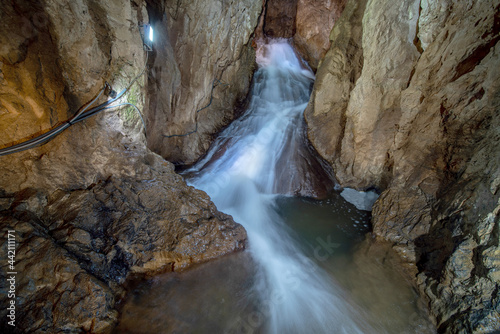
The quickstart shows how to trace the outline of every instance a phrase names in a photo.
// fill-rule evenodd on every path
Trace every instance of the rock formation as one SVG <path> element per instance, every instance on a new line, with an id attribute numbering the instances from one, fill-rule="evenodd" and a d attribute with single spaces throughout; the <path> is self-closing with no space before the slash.
<path id="1" fill-rule="evenodd" d="M 157 37 L 153 54 L 151 74 L 148 81 L 147 122 L 151 134 L 148 138 L 148 147 L 160 154 L 168 160 L 178 164 L 192 164 L 208 149 L 213 135 L 230 122 L 238 113 L 236 106 L 242 104 L 248 91 L 254 67 L 254 51 L 251 46 L 250 40 L 257 23 L 262 6 L 261 2 L 248 0 L 234 2 L 230 5 L 225 2 L 197 0 L 170 2 L 157 2 L 149 11 L 151 15 Z"/>
<path id="2" fill-rule="evenodd" d="M 7 272 L 11 271 L 7 262 L 0 263 L 0 332 L 11 332 L 13 328 L 6 323 L 7 305 L 13 299 L 16 303 L 16 332 L 82 332 L 109 333 L 117 320 L 115 301 L 124 294 L 123 283 L 130 277 L 186 268 L 192 264 L 243 249 L 246 238 L 245 230 L 228 216 L 219 212 L 204 193 L 188 186 L 174 171 L 173 165 L 146 148 L 146 141 L 139 116 L 132 107 L 109 109 L 74 126 L 41 147 L 0 157 L 0 224 L 2 239 L 1 258 L 6 260 L 8 231 L 14 231 L 16 243 L 16 298 L 8 299 Z M 0 6 L 0 129 L 0 149 L 46 131 L 74 116 L 79 107 L 95 98 L 106 80 L 119 92 L 142 72 L 146 59 L 138 25 L 148 22 L 148 10 L 155 14 L 155 1 L 147 5 L 144 1 L 71 1 L 48 0 L 41 2 L 3 1 Z M 189 68 L 183 67 L 178 71 L 191 71 L 193 76 L 174 75 L 176 85 L 157 77 L 163 73 L 156 67 L 177 68 L 177 64 L 163 54 L 161 43 L 148 64 L 152 69 L 147 82 L 142 75 L 120 101 L 136 104 L 140 109 L 151 105 L 156 96 L 144 97 L 154 81 L 157 89 L 183 103 L 190 99 L 192 117 L 195 109 L 208 102 L 213 77 L 230 85 L 214 92 L 213 107 L 203 133 L 213 132 L 215 123 L 219 128 L 232 117 L 231 105 L 249 84 L 248 65 L 242 66 L 252 55 L 244 45 L 250 33 L 235 31 L 223 36 L 215 34 L 192 49 L 186 41 L 200 31 L 209 32 L 194 19 L 183 34 L 176 35 L 176 25 L 169 21 L 165 31 L 179 42 L 178 59 L 193 61 Z M 182 111 L 150 107 L 146 112 L 147 138 L 155 139 L 155 113 L 161 114 L 172 123 L 157 125 L 159 133 L 185 128 L 178 118 Z M 250 14 L 251 7 L 224 6 L 224 19 L 251 32 L 251 18 L 257 18 L 260 7 Z M 178 10 L 187 16 L 190 4 L 178 2 Z M 95 105 L 106 101 L 107 97 L 101 95 Z M 200 2 L 199 6 L 214 7 L 212 3 Z M 173 9 L 169 8 L 167 15 L 173 15 Z M 190 159 L 203 151 L 198 149 Z M 181 86 L 174 95 L 175 85 Z"/>
<path id="3" fill-rule="evenodd" d="M 265 0 L 265 18 L 263 28 L 264 34 L 272 38 L 290 38 L 294 36 L 296 31 L 296 21 L 298 0 Z"/>
<path id="4" fill-rule="evenodd" d="M 408 0 L 397 5 L 385 0 L 349 0 L 343 14 L 330 33 L 331 46 L 317 72 L 317 78 L 310 103 L 306 111 L 310 141 L 322 156 L 331 163 L 341 185 L 361 189 L 376 188 L 383 192 L 373 211 L 374 234 L 381 240 L 387 240 L 403 256 L 418 279 L 418 287 L 427 300 L 439 332 L 456 333 L 488 333 L 500 327 L 500 280 L 499 215 L 500 153 L 499 149 L 500 71 L 499 47 L 500 31 L 500 2 L 441 1 L 437 2 Z"/>
<path id="5" fill-rule="evenodd" d="M 256 28 L 261 29 L 264 35 L 273 38 L 285 38 L 290 39 L 296 49 L 315 72 L 318 66 L 330 46 L 329 34 L 334 24 L 340 16 L 345 6 L 346 0 L 264 0 L 264 19 L 261 27 Z M 260 33 L 258 29 L 256 35 Z"/>
<path id="6" fill-rule="evenodd" d="M 318 67 L 319 63 L 324 57 L 330 46 L 330 38 L 329 40 L 330 31 L 341 15 L 346 4 L 346 0 L 298 0 L 297 6 L 296 27 L 296 32 L 293 38 L 293 44 L 302 56 L 315 72 Z"/>
<path id="7" fill-rule="evenodd" d="M 129 107 L 108 110 L 71 128 L 44 146 L 0 158 L 0 226 L 4 241 L 13 230 L 16 240 L 16 331 L 21 332 L 110 332 L 116 321 L 115 301 L 123 295 L 123 284 L 128 277 L 180 269 L 245 247 L 245 231 L 229 217 L 217 211 L 205 194 L 187 186 L 170 164 L 146 147 L 178 164 L 191 164 L 206 151 L 213 135 L 236 116 L 247 92 L 253 69 L 253 51 L 250 41 L 264 3 L 257 1 L 143 1 L 45 0 L 41 2 L 2 1 L 0 7 L 0 149 L 49 130 L 74 115 L 81 106 L 95 98 L 106 80 L 119 92 L 141 73 L 146 61 L 138 26 L 151 21 L 156 32 L 153 51 L 149 53 L 147 81 L 141 75 L 123 99 L 144 109 L 147 139 L 136 111 Z M 286 2 L 267 1 L 264 28 L 270 36 L 294 37 L 295 45 L 317 71 L 317 79 L 306 114 L 309 141 L 334 168 L 341 185 L 360 189 L 375 188 L 382 192 L 373 212 L 374 233 L 379 240 L 387 241 L 403 257 L 430 309 L 440 333 L 488 333 L 500 327 L 500 233 L 499 226 L 500 204 L 500 113 L 500 1 L 404 0 L 397 4 L 386 0 L 313 1 L 299 0 Z M 0 264 L 0 331 L 12 330 L 6 322 L 9 263 Z M 0 257 L 7 258 L 3 242 Z M 97 103 L 107 100 L 101 95 Z"/>

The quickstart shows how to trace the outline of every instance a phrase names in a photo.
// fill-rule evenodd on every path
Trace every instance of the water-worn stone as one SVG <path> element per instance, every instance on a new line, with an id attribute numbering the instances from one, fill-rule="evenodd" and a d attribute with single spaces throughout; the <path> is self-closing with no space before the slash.
<path id="1" fill-rule="evenodd" d="M 119 178 L 115 176 L 84 189 L 71 191 L 59 190 L 49 193 L 44 190 L 27 189 L 11 195 L 13 199 L 10 208 L 1 212 L 3 236 L 9 229 L 16 235 L 16 284 L 20 287 L 31 286 L 17 290 L 18 330 L 56 331 L 65 328 L 75 331 L 81 329 L 94 332 L 109 332 L 117 318 L 113 300 L 124 292 L 120 286 L 132 275 L 151 275 L 167 271 L 181 270 L 198 263 L 244 248 L 246 237 L 243 227 L 234 223 L 230 217 L 218 212 L 205 194 L 185 185 L 184 181 L 161 162 L 161 157 L 151 154 L 150 158 L 153 163 L 148 172 L 132 178 Z M 3 320 L 8 301 L 6 292 L 1 298 Z M 0 271 L 3 277 L 8 276 L 8 267 L 4 264 Z M 6 259 L 6 249 L 2 248 L 1 255 Z M 51 324 L 50 318 L 58 319 Z M 8 286 L 2 286 L 2 290 L 6 291 Z M 49 307 L 49 313 L 42 310 Z M 85 290 L 94 291 L 89 295 Z"/>
<path id="2" fill-rule="evenodd" d="M 500 15 L 500 2 L 439 1 L 405 1 L 397 5 L 383 0 L 370 0 L 363 9 L 364 1 L 349 1 L 342 16 L 332 30 L 332 45 L 317 73 L 317 79 L 306 114 L 311 142 L 322 156 L 331 162 L 341 185 L 361 189 L 375 187 L 383 191 L 373 210 L 374 233 L 379 238 L 391 241 L 418 277 L 419 289 L 428 301 L 440 333 L 488 333 L 500 327 L 498 265 L 494 255 L 498 253 L 498 178 L 500 171 L 499 141 L 500 79 L 499 65 Z M 358 19 L 362 14 L 362 30 L 356 30 Z"/>
<path id="3" fill-rule="evenodd" d="M 10 274 L 7 262 L 2 263 L 0 270 L 2 297 L 2 303 L 0 328 L 3 333 L 22 333 L 31 332 L 35 333 L 78 332 L 108 333 L 113 323 L 117 321 L 118 312 L 114 310 L 115 300 L 114 295 L 109 287 L 99 279 L 82 269 L 77 260 L 70 252 L 62 247 L 36 224 L 21 221 L 1 214 L 0 219 L 2 237 L 7 235 L 8 230 L 14 237 L 17 245 L 15 260 L 15 275 Z M 7 323 L 13 319 L 7 317 L 8 312 L 7 307 L 11 300 L 15 301 L 15 313 L 14 326 Z M 15 298 L 8 298 L 4 292 L 11 290 L 10 283 L 6 280 L 14 276 L 15 280 Z M 5 252 L 2 248 L 2 258 L 6 259 Z"/>
<path id="4" fill-rule="evenodd" d="M 181 269 L 244 248 L 246 232 L 228 216 L 218 212 L 205 193 L 188 186 L 180 176 L 175 174 L 173 165 L 147 149 L 140 119 L 131 107 L 106 111 L 71 127 L 53 140 L 43 146 L 0 158 L 0 226 L 4 243 L 7 229 L 16 232 L 16 331 L 42 333 L 83 332 L 110 333 L 116 321 L 115 300 L 124 295 L 122 285 L 128 277 Z M 79 107 L 94 98 L 106 80 L 119 92 L 142 72 L 146 58 L 140 35 L 139 23 L 149 22 L 144 1 L 71 1 L 48 0 L 23 4 L 6 1 L 1 2 L 0 93 L 0 147 L 8 146 L 23 139 L 45 131 L 74 115 Z M 0 331 L 6 332 L 12 329 L 6 322 L 7 299 L 7 264 L 2 262 L 0 270 L 1 283 L 0 290 Z M 144 78 L 140 77 L 120 102 L 132 102 L 142 109 L 144 105 Z M 230 48 L 234 46 L 223 40 L 213 48 Z M 7 259 L 7 249 L 2 245 L 0 258 Z M 107 101 L 102 95 L 94 105 Z"/>
<path id="5" fill-rule="evenodd" d="M 341 16 L 347 1 L 343 0 L 298 0 L 296 18 L 296 31 L 293 37 L 293 43 L 295 47 L 302 56 L 308 63 L 315 72 L 318 67 L 319 63 L 324 57 L 330 46 L 330 32 L 333 26 Z"/>

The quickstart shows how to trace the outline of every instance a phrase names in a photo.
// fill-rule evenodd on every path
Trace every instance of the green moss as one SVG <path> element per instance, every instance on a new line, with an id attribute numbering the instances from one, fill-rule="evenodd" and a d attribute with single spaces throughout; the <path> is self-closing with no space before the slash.
<path id="1" fill-rule="evenodd" d="M 142 83 L 143 79 L 141 77 L 130 89 L 125 96 L 126 102 L 136 105 L 140 109 L 143 103 L 142 98 Z M 120 112 L 120 117 L 124 122 L 128 126 L 135 126 L 140 122 L 140 118 L 135 109 L 131 106 L 124 106 Z"/>

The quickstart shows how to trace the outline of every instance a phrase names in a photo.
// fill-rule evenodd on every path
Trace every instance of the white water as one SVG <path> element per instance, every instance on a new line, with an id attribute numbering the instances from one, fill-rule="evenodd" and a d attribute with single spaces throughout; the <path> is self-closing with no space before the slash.
<path id="1" fill-rule="evenodd" d="M 247 230 L 250 252 L 259 266 L 260 275 L 254 288 L 260 302 L 259 309 L 246 319 L 238 319 L 228 332 L 305 333 L 355 333 L 370 332 L 361 317 L 345 299 L 340 290 L 326 273 L 302 253 L 287 229 L 274 210 L 278 177 L 282 170 L 286 170 L 293 161 L 287 159 L 291 148 L 298 146 L 300 122 L 309 97 L 310 89 L 314 74 L 302 67 L 293 50 L 286 41 L 276 40 L 262 47 L 257 58 L 260 69 L 256 72 L 250 105 L 246 114 L 225 130 L 205 158 L 188 171 L 192 176 L 189 182 L 196 187 L 207 192 L 220 210 L 229 214 Z"/>

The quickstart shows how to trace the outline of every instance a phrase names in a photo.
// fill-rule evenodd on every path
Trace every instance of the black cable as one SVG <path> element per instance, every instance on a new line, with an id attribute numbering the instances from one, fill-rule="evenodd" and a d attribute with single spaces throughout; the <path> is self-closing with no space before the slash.
<path id="1" fill-rule="evenodd" d="M 88 109 L 95 101 L 99 99 L 99 98 L 106 89 L 106 88 L 110 87 L 109 86 L 107 82 L 106 83 L 97 96 L 84 108 L 73 117 L 69 120 L 67 122 L 71 125 L 72 125 L 75 119 L 76 119 Z"/>
<path id="2" fill-rule="evenodd" d="M 201 111 L 207 108 L 212 104 L 213 98 L 213 92 L 214 88 L 220 84 L 225 86 L 228 84 L 223 83 L 218 79 L 214 79 L 212 85 L 209 103 L 204 107 L 200 109 L 198 109 L 195 113 L 195 128 L 194 130 L 184 134 L 164 135 L 165 134 L 161 135 L 165 138 L 179 137 L 183 137 L 188 136 L 190 135 L 197 132 L 198 130 L 197 114 Z"/>
<path id="3" fill-rule="evenodd" d="M 135 83 L 139 77 L 143 75 L 147 66 L 149 53 L 146 53 L 146 61 L 143 69 L 131 82 L 131 83 L 114 98 L 103 103 L 89 110 L 87 110 L 102 94 L 106 88 L 111 88 L 107 82 L 95 98 L 80 111 L 70 119 L 41 135 L 18 144 L 7 147 L 0 150 L 0 156 L 16 153 L 42 145 L 53 139 L 63 131 L 70 127 L 72 125 L 88 118 L 103 110 L 117 107 L 125 105 L 132 105 L 138 112 L 146 132 L 144 120 L 138 108 L 131 103 L 124 103 L 113 106 L 108 106 L 115 102 L 123 96 L 131 87 Z"/>

